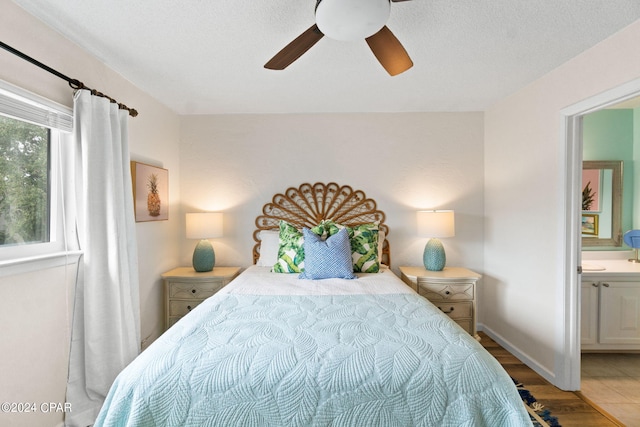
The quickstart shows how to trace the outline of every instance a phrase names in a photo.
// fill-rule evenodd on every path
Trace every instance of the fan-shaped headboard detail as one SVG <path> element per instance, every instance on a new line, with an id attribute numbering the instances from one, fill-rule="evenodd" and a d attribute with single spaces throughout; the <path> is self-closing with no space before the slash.
<path id="1" fill-rule="evenodd" d="M 270 203 L 265 204 L 262 210 L 263 214 L 257 217 L 255 222 L 257 229 L 253 232 L 253 237 L 256 242 L 253 249 L 254 264 L 258 261 L 260 250 L 260 230 L 278 230 L 280 220 L 285 220 L 298 228 L 307 227 L 313 227 L 323 220 L 331 220 L 347 226 L 353 226 L 375 222 L 381 223 L 379 227 L 388 237 L 389 229 L 385 223 L 385 213 L 377 209 L 377 204 L 373 199 L 369 199 L 362 190 L 354 190 L 349 186 L 341 186 L 332 182 L 327 184 L 321 183 L 310 184 L 306 182 L 297 188 L 291 187 L 286 190 L 284 194 L 276 194 Z M 390 247 L 386 237 L 383 246 L 382 262 L 390 266 Z"/>

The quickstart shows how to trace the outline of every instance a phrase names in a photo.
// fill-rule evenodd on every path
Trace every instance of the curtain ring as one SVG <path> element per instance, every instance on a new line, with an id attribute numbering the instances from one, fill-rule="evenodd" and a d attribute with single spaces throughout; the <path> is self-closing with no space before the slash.
<path id="1" fill-rule="evenodd" d="M 69 86 L 75 90 L 85 89 L 85 84 L 76 79 L 72 79 L 68 81 Z"/>

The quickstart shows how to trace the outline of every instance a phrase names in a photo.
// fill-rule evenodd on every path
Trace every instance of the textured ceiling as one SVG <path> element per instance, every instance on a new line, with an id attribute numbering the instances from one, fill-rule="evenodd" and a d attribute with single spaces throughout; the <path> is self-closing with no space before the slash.
<path id="1" fill-rule="evenodd" d="M 93 54 L 113 69 L 179 114 L 350 112 L 476 111 L 481 111 L 640 18 L 640 0 L 414 0 L 392 4 L 388 26 L 402 43 L 415 63 L 414 67 L 399 76 L 390 77 L 378 63 L 365 42 L 341 42 L 324 38 L 284 71 L 265 70 L 262 66 L 282 48 L 314 23 L 315 0 L 64 0 L 14 0 L 17 4 Z"/>

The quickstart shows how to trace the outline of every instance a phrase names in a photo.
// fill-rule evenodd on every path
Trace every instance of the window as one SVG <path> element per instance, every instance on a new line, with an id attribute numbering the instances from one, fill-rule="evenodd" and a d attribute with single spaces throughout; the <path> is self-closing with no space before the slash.
<path id="1" fill-rule="evenodd" d="M 49 254 L 65 250 L 62 233 L 62 191 L 59 176 L 59 139 L 63 132 L 70 132 L 72 124 L 71 110 L 16 87 L 0 81 L 0 262 Z"/>
<path id="2" fill-rule="evenodd" d="M 45 127 L 0 115 L 0 246 L 50 242 L 50 190 L 50 130 Z"/>

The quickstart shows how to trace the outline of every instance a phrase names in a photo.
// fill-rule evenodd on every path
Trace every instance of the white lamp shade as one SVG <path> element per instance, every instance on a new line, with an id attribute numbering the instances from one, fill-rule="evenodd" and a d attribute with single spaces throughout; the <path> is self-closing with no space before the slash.
<path id="1" fill-rule="evenodd" d="M 317 6 L 315 14 L 316 16 L 316 23 L 321 32 L 328 37 L 336 40 L 349 41 L 362 40 L 378 32 L 387 23 L 390 13 L 390 4 L 389 0 L 322 0 Z"/>
<path id="2" fill-rule="evenodd" d="M 186 213 L 186 237 L 189 239 L 205 239 L 222 237 L 223 233 L 223 214 L 218 212 L 207 212 L 203 213 Z"/>
<path id="3" fill-rule="evenodd" d="M 420 236 L 435 238 L 443 238 L 455 236 L 455 229 L 454 210 L 431 210 L 429 211 L 418 211 L 417 214 L 418 232 Z"/>

